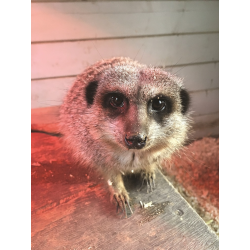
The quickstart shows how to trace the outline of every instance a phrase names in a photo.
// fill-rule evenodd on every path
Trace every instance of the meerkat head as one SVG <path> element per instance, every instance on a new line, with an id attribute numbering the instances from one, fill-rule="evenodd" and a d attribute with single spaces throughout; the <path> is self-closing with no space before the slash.
<path id="1" fill-rule="evenodd" d="M 115 152 L 129 151 L 139 153 L 155 153 L 164 152 L 167 156 L 184 144 L 189 126 L 187 111 L 189 106 L 189 95 L 182 85 L 182 80 L 160 69 L 146 66 L 138 63 L 127 58 L 113 58 L 113 59 L 102 61 L 97 63 L 86 70 L 78 78 L 68 94 L 62 107 L 61 118 L 66 132 L 66 136 L 72 141 L 78 141 L 77 145 L 87 144 L 86 150 L 92 150 L 94 144 L 97 144 L 103 148 Z"/>

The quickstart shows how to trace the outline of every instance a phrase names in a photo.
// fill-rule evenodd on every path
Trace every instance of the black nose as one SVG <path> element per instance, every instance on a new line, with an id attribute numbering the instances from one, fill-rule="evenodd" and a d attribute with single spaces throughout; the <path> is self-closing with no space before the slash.
<path id="1" fill-rule="evenodd" d="M 142 149 L 146 144 L 146 139 L 148 138 L 143 136 L 139 134 L 138 135 L 127 137 L 127 136 L 126 134 L 125 139 L 126 145 L 127 145 L 129 149 Z"/>

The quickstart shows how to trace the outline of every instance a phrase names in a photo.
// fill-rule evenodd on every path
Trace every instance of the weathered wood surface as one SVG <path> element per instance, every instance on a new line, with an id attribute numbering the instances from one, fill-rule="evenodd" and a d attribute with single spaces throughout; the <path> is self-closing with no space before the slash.
<path id="1" fill-rule="evenodd" d="M 71 42 L 31 44 L 31 64 L 32 68 L 31 77 L 33 80 L 43 78 L 67 76 L 77 75 L 87 67 L 93 64 L 100 59 L 105 59 L 116 56 L 127 56 L 132 58 L 136 58 L 139 62 L 149 65 L 156 66 L 169 66 L 187 64 L 211 62 L 217 62 L 219 59 L 219 45 L 217 32 L 209 34 L 205 34 L 165 36 L 140 38 L 132 38 L 109 40 L 83 41 Z"/>
<path id="2" fill-rule="evenodd" d="M 169 2 L 163 1 L 149 1 L 132 2 L 122 1 L 116 2 L 112 1 L 102 2 L 97 2 L 92 2 L 36 3 L 31 3 L 31 15 L 32 19 L 31 30 L 31 36 L 32 42 L 39 42 L 60 41 L 82 39 L 100 39 L 120 37 L 175 34 L 180 33 L 215 32 L 219 32 L 219 3 L 215 1 L 208 2 L 192 1 L 173 1 Z"/>
<path id="3" fill-rule="evenodd" d="M 206 249 L 218 249 L 218 237 L 207 226 L 204 222 L 171 185 L 159 171 L 157 175 L 156 188 L 152 193 L 146 194 L 146 185 L 140 192 L 136 191 L 140 185 L 140 180 L 132 177 L 128 177 L 125 184 L 130 193 L 132 207 L 134 214 L 127 219 L 121 218 L 121 214 L 116 214 L 114 204 L 110 203 L 105 182 L 92 171 L 86 168 L 74 166 L 71 161 L 61 160 L 65 153 L 59 144 L 55 144 L 45 137 L 47 141 L 46 147 L 38 141 L 32 144 L 32 235 L 32 249 L 109 249 L 184 249 L 195 249 L 199 250 Z M 140 208 L 139 201 L 147 203 L 152 201 L 154 206 L 144 209 Z M 58 143 L 56 137 L 54 142 Z"/>

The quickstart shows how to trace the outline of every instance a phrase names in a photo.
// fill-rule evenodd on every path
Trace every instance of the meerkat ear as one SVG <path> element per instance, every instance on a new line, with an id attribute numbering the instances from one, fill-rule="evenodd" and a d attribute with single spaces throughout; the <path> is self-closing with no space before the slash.
<path id="1" fill-rule="evenodd" d="M 185 114 L 187 111 L 189 107 L 190 103 L 190 98 L 189 94 L 185 89 L 181 89 L 180 94 L 182 109 L 182 114 Z"/>
<path id="2" fill-rule="evenodd" d="M 94 101 L 95 93 L 96 95 L 98 85 L 98 81 L 94 81 L 90 82 L 87 86 L 85 91 L 85 95 L 87 102 L 88 105 L 92 105 Z"/>

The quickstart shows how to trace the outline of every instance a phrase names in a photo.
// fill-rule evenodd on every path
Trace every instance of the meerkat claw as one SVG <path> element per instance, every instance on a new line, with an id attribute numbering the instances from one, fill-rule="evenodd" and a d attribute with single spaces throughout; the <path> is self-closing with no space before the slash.
<path id="1" fill-rule="evenodd" d="M 116 193 L 114 196 L 116 203 L 116 212 L 118 213 L 120 208 L 121 211 L 123 215 L 124 213 L 124 217 L 127 218 L 128 216 L 127 208 L 126 207 L 126 203 L 132 215 L 133 213 L 133 212 L 129 203 L 127 199 L 121 195 L 118 196 Z"/>
<path id="2" fill-rule="evenodd" d="M 143 187 L 144 181 L 146 181 L 147 187 L 147 192 L 148 194 L 150 189 L 150 192 L 153 192 L 153 188 L 155 188 L 154 173 L 148 173 L 144 171 L 143 170 L 142 175 L 143 178 L 141 186 L 138 190 L 138 191 L 142 191 L 141 190 Z"/>
<path id="3" fill-rule="evenodd" d="M 132 215 L 133 213 L 133 212 L 130 205 L 128 200 L 125 198 L 125 201 L 127 204 L 131 213 Z"/>
<path id="4" fill-rule="evenodd" d="M 118 196 L 115 194 L 114 193 L 114 198 L 115 198 L 117 205 L 116 210 L 117 214 L 119 211 L 119 207 L 122 211 L 123 213 L 123 206 L 120 204 L 122 203 Z"/>
<path id="5" fill-rule="evenodd" d="M 119 203 L 116 199 L 116 213 L 118 213 L 119 209 Z"/>
<path id="6" fill-rule="evenodd" d="M 124 200 L 122 200 L 122 202 L 124 213 L 125 218 L 127 218 L 127 211 L 126 206 Z"/>
<path id="7" fill-rule="evenodd" d="M 154 190 L 155 188 L 155 182 L 154 178 L 152 178 L 153 186 Z"/>
<path id="8" fill-rule="evenodd" d="M 144 180 L 143 178 L 142 183 L 139 189 L 137 190 L 138 192 L 141 191 L 141 190 L 143 186 L 145 178 Z"/>
<path id="9" fill-rule="evenodd" d="M 149 188 L 151 187 L 152 190 L 151 184 L 150 186 L 150 184 L 149 179 L 146 180 L 147 186 L 147 193 L 149 193 Z"/>
<path id="10" fill-rule="evenodd" d="M 153 192 L 152 181 L 150 177 L 149 180 L 150 191 Z"/>

